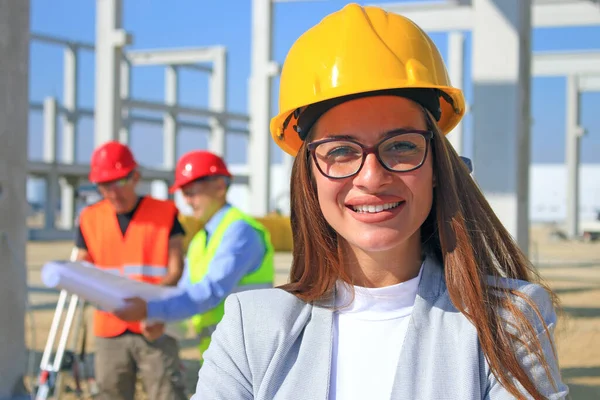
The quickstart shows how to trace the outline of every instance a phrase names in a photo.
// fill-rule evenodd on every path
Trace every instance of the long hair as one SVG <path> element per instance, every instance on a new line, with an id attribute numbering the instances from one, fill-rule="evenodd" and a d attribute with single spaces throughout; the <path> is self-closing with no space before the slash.
<path id="1" fill-rule="evenodd" d="M 430 114 L 424 111 L 428 127 L 434 134 L 431 144 L 433 171 L 438 183 L 434 189 L 434 199 L 431 211 L 421 228 L 421 234 L 424 250 L 438 258 L 443 264 L 446 284 L 450 298 L 455 307 L 468 318 L 477 330 L 479 341 L 492 372 L 503 386 L 515 397 L 521 396 L 514 378 L 536 399 L 544 399 L 521 366 L 515 354 L 515 347 L 523 346 L 540 360 L 549 380 L 552 376 L 535 329 L 530 319 L 515 303 L 515 298 L 519 298 L 527 304 L 544 326 L 546 335 L 551 335 L 537 307 L 529 297 L 516 290 L 491 284 L 489 278 L 512 278 L 540 284 L 548 293 L 557 308 L 557 296 L 542 282 L 535 269 L 497 217 L 472 178 L 463 162 L 444 136 L 440 133 Z M 350 281 L 344 268 L 339 236 L 326 221 L 319 206 L 315 181 L 306 147 L 310 134 L 293 163 L 290 189 L 291 215 L 291 226 L 293 234 L 293 258 L 289 283 L 280 287 L 310 304 L 331 297 L 337 279 Z M 502 317 L 502 309 L 510 313 L 511 322 Z"/>

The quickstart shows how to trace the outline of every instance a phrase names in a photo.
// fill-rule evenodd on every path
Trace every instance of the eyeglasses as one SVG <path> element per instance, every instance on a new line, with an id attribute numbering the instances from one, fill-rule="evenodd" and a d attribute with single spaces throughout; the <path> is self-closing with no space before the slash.
<path id="1" fill-rule="evenodd" d="M 333 137 L 309 143 L 306 147 L 312 156 L 319 171 L 328 178 L 337 179 L 347 178 L 356 174 L 362 169 L 367 155 L 373 153 L 384 168 L 391 172 L 405 172 L 412 171 L 421 167 L 426 158 L 430 141 L 433 136 L 433 132 L 424 130 L 396 130 L 373 146 L 366 146 L 350 138 Z"/>

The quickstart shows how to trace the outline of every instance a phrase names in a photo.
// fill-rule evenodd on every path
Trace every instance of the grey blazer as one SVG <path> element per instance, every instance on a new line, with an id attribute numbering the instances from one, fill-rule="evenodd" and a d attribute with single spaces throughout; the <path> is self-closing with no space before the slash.
<path id="1" fill-rule="evenodd" d="M 240 399 L 275 400 L 328 400 L 332 351 L 332 334 L 333 312 L 327 304 L 311 305 L 280 289 L 263 289 L 230 295 L 225 302 L 225 315 L 212 337 L 212 342 L 205 354 L 193 400 L 236 400 Z M 447 293 L 442 266 L 429 256 L 425 262 L 410 323 L 402 349 L 391 398 L 411 400 L 440 399 L 464 400 L 487 399 L 492 400 L 513 398 L 499 383 L 492 374 L 479 345 L 476 329 L 452 304 Z M 568 388 L 561 380 L 557 361 L 552 356 L 551 345 L 543 331 L 541 323 L 532 317 L 557 385 L 556 390 L 547 379 L 543 367 L 522 347 L 517 350 L 517 356 L 535 381 L 538 388 L 548 399 L 564 399 L 568 393 Z M 536 302 L 546 322 L 553 332 L 556 321 L 556 314 L 549 297 L 539 285 L 513 280 L 502 280 L 502 284 L 510 285 L 528 295 Z M 524 303 L 516 303 L 526 310 Z"/>

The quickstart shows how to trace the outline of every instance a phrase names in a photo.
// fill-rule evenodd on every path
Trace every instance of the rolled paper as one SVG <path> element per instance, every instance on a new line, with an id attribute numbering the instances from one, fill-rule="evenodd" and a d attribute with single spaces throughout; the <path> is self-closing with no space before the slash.
<path id="1" fill-rule="evenodd" d="M 103 310 L 110 312 L 114 311 L 123 305 L 125 299 L 132 297 L 139 297 L 147 301 L 168 298 L 182 293 L 183 289 L 175 287 L 166 287 L 132 280 L 122 276 L 97 268 L 93 264 L 85 262 L 53 261 L 45 264 L 42 269 L 41 274 L 43 284 L 48 287 L 63 290 L 76 295 Z M 181 338 L 184 334 L 184 327 L 179 323 L 167 324 L 166 329 L 169 335 Z M 146 321 L 150 323 L 161 321 Z"/>

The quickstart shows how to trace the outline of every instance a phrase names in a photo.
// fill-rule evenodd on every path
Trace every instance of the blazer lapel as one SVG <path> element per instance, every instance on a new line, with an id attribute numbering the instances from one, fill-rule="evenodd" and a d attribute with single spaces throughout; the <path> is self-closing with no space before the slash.
<path id="1" fill-rule="evenodd" d="M 305 335 L 314 338 L 312 352 L 312 356 L 315 361 L 313 369 L 310 373 L 314 378 L 312 393 L 310 393 L 311 399 L 320 400 L 318 399 L 327 400 L 329 397 L 332 353 L 333 327 L 333 313 L 332 309 L 328 307 L 314 306 L 312 314 L 314 323 L 308 325 L 306 331 Z"/>
<path id="2" fill-rule="evenodd" d="M 405 339 L 403 345 L 392 391 L 391 399 L 414 399 L 410 393 L 418 393 L 418 388 L 422 385 L 431 385 L 433 382 L 423 382 L 421 374 L 426 372 L 421 369 L 421 362 L 427 362 L 427 360 L 418 360 L 421 348 L 425 349 L 430 342 L 432 333 L 430 329 L 428 315 L 430 309 L 445 288 L 442 266 L 433 257 L 428 255 L 425 260 L 422 275 Z"/>
<path id="3" fill-rule="evenodd" d="M 310 319 L 304 329 L 302 340 L 298 340 L 297 358 L 291 362 L 291 368 L 276 396 L 268 397 L 277 399 L 318 400 L 327 400 L 329 396 L 329 389 L 331 368 L 333 327 L 333 311 L 330 307 L 334 300 L 327 300 L 312 305 Z"/>

